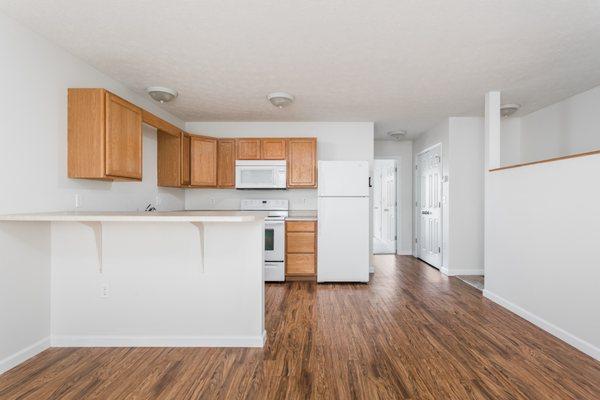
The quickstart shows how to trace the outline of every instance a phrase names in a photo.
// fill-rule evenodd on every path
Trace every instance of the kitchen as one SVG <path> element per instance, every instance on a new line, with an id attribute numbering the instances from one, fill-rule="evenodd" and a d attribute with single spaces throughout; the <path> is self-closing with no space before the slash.
<path id="1" fill-rule="evenodd" d="M 208 127 L 201 123 L 189 123 L 182 130 L 156 114 L 105 89 L 70 89 L 65 93 L 66 145 L 63 175 L 68 185 L 85 190 L 70 191 L 71 206 L 41 213 L 2 216 L 3 224 L 41 224 L 41 233 L 50 227 L 51 247 L 48 253 L 52 264 L 50 325 L 52 337 L 41 346 L 263 346 L 265 342 L 264 285 L 258 285 L 256 279 L 271 281 L 369 282 L 369 166 L 373 156 L 373 123 L 237 123 Z M 130 190 L 138 186 L 154 186 L 150 199 L 120 210 L 97 202 L 98 189 L 109 186 Z M 345 208 L 327 206 L 345 198 L 359 202 Z M 261 235 L 249 226 L 266 217 Z M 130 135 L 126 141 L 113 140 L 117 131 Z M 182 323 L 193 313 L 202 323 Z M 262 241 L 259 255 L 251 243 Z M 178 208 L 169 197 L 183 198 Z M 207 304 L 221 304 L 213 310 L 206 309 Z M 353 266 L 337 271 L 336 265 Z M 357 192 L 347 192 L 353 183 Z M 351 242 L 353 253 L 345 248 Z M 82 249 L 73 255 L 72 248 Z"/>

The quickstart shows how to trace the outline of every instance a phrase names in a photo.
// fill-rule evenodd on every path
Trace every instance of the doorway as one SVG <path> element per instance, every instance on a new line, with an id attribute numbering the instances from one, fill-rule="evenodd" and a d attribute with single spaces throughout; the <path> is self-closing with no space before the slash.
<path id="1" fill-rule="evenodd" d="M 441 143 L 435 146 L 426 150 L 418 155 L 416 169 L 417 196 L 416 200 L 417 226 L 417 257 L 431 265 L 439 269 L 442 265 L 442 177 L 443 173 L 442 166 L 442 154 Z"/>
<path id="2" fill-rule="evenodd" d="M 397 237 L 396 229 L 397 203 L 396 197 L 397 189 L 397 164 L 396 160 L 390 159 L 374 159 L 373 186 L 373 250 L 374 254 L 395 254 Z"/>

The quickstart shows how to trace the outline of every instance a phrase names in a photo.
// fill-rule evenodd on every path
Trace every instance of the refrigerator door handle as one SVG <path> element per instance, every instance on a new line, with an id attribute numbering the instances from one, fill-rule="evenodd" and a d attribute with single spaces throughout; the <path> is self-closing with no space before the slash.
<path id="1" fill-rule="evenodd" d="M 371 188 L 372 188 L 371 178 L 372 179 L 370 176 L 368 182 L 368 187 Z"/>

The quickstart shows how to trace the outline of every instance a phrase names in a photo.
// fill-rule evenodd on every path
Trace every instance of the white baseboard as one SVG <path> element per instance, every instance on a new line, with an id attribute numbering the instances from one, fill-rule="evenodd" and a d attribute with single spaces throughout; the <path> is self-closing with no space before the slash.
<path id="1" fill-rule="evenodd" d="M 449 269 L 442 268 L 441 270 L 444 274 L 449 276 L 464 275 L 484 275 L 484 269 L 453 269 L 449 270 Z"/>
<path id="2" fill-rule="evenodd" d="M 411 250 L 397 250 L 397 255 L 404 255 L 411 256 L 413 255 L 413 251 Z"/>
<path id="3" fill-rule="evenodd" d="M 483 296 L 505 308 L 525 319 L 547 332 L 576 348 L 595 359 L 600 361 L 600 349 L 557 326 L 543 319 L 521 307 L 485 289 L 483 291 Z"/>
<path id="4" fill-rule="evenodd" d="M 0 361 L 0 374 L 1 374 L 13 368 L 19 364 L 36 355 L 49 348 L 51 342 L 50 338 L 45 338 L 40 340 L 12 355 L 1 360 Z"/>
<path id="5" fill-rule="evenodd" d="M 51 341 L 52 347 L 263 347 L 266 341 L 266 330 L 262 335 L 256 336 L 166 336 L 162 337 L 156 336 L 53 336 Z"/>

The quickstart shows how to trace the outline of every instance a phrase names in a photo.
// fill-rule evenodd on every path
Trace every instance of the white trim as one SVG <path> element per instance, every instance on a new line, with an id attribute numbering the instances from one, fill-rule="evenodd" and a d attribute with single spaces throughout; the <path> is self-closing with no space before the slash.
<path id="1" fill-rule="evenodd" d="M 584 353 L 600 361 L 600 349 L 557 326 L 528 311 L 525 309 L 485 289 L 483 291 L 483 296 L 501 306 L 516 314 L 554 336 L 578 349 Z"/>
<path id="2" fill-rule="evenodd" d="M 266 341 L 266 330 L 262 335 L 256 336 L 53 336 L 51 342 L 53 347 L 263 347 Z"/>
<path id="3" fill-rule="evenodd" d="M 450 276 L 463 275 L 484 275 L 484 270 L 483 268 L 477 269 L 459 269 L 449 268 L 451 269 L 441 268 L 442 272 L 446 275 Z"/>
<path id="4" fill-rule="evenodd" d="M 14 354 L 7 357 L 0 361 L 0 374 L 1 374 L 11 369 L 25 361 L 35 356 L 50 347 L 51 339 L 48 337 L 38 341 Z"/>
<path id="5" fill-rule="evenodd" d="M 396 254 L 399 255 L 409 256 L 413 256 L 413 250 L 411 249 L 407 250 L 398 250 Z"/>

